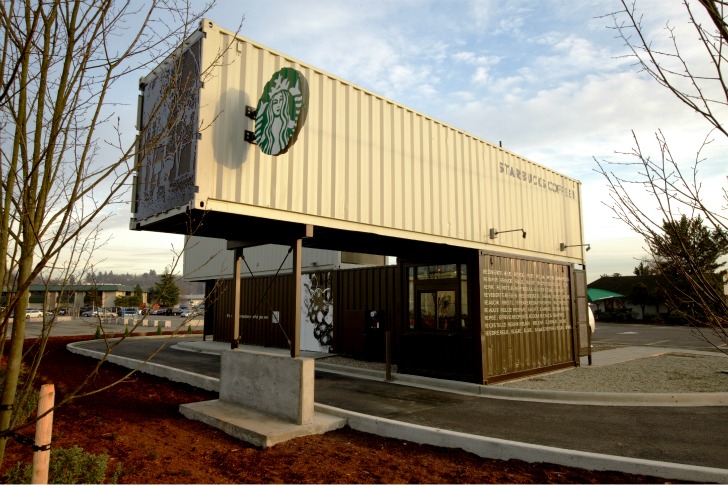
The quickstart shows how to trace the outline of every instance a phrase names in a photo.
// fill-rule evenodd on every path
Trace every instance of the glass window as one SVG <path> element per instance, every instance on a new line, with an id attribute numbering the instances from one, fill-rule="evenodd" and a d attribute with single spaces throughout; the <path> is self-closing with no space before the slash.
<path id="1" fill-rule="evenodd" d="M 449 264 L 447 265 L 439 265 L 421 266 L 417 267 L 417 278 L 419 281 L 436 279 L 453 279 L 457 277 L 457 265 L 453 264 Z"/>
<path id="2" fill-rule="evenodd" d="M 435 292 L 422 292 L 420 295 L 420 324 L 422 329 L 437 329 L 437 317 L 435 301 Z"/>
<path id="3" fill-rule="evenodd" d="M 437 317 L 438 329 L 443 330 L 451 330 L 455 329 L 456 317 L 456 296 L 455 291 L 437 291 Z"/>
<path id="4" fill-rule="evenodd" d="M 456 316 L 456 296 L 455 291 L 445 290 L 432 291 L 420 292 L 419 304 L 419 318 L 420 328 L 431 330 L 451 330 L 455 328 Z"/>
<path id="5" fill-rule="evenodd" d="M 444 264 L 436 265 L 408 266 L 407 270 L 408 329 L 415 330 L 463 331 L 470 328 L 467 270 L 467 264 Z"/>

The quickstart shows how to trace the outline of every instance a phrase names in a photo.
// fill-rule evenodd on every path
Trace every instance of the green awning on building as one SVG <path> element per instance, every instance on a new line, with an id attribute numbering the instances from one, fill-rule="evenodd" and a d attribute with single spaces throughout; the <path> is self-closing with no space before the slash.
<path id="1" fill-rule="evenodd" d="M 606 299 L 615 298 L 620 298 L 625 296 L 622 294 L 606 290 L 599 289 L 595 288 L 588 288 L 587 292 L 588 294 L 588 302 L 594 302 Z"/>

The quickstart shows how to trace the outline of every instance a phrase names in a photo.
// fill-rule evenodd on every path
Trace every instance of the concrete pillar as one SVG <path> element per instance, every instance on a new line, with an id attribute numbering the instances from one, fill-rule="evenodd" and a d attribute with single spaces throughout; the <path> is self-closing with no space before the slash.
<path id="1" fill-rule="evenodd" d="M 223 350 L 221 357 L 220 388 L 220 400 L 241 405 L 285 420 L 299 425 L 310 424 L 314 418 L 314 360 L 310 358 L 289 358 L 284 355 L 260 352 L 237 350 Z"/>

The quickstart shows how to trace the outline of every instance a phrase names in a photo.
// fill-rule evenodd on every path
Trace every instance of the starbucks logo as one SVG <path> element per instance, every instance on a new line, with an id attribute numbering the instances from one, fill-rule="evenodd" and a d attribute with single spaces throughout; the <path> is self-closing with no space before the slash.
<path id="1" fill-rule="evenodd" d="M 283 68 L 275 73 L 265 86 L 262 95 L 258 101 L 255 125 L 255 133 L 256 143 L 265 154 L 272 155 L 279 155 L 285 153 L 295 141 L 306 119 L 308 104 L 308 87 L 305 77 L 295 69 L 289 68 Z"/>

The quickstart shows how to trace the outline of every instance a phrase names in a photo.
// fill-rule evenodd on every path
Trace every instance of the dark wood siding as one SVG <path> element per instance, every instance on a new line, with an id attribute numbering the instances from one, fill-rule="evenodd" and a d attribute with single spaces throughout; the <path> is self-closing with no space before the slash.
<path id="1" fill-rule="evenodd" d="M 333 273 L 333 287 L 335 303 L 334 351 L 338 353 L 358 356 L 383 361 L 385 357 L 385 331 L 389 328 L 393 333 L 393 349 L 397 348 L 398 331 L 401 327 L 400 322 L 402 295 L 398 266 L 386 266 L 341 270 Z M 377 316 L 372 318 L 371 311 L 377 311 Z M 396 351 L 392 357 L 396 361 Z"/>
<path id="2" fill-rule="evenodd" d="M 394 330 L 400 327 L 397 318 L 400 313 L 401 291 L 398 268 L 393 266 L 331 271 L 331 288 L 333 295 L 334 327 L 333 352 L 345 354 L 358 354 L 357 349 L 351 347 L 351 343 L 363 339 L 367 340 L 363 357 L 384 359 L 384 325 Z M 289 340 L 293 330 L 294 307 L 293 280 L 291 274 L 274 277 L 243 278 L 241 285 L 240 343 L 268 347 L 289 348 Z M 207 334 L 212 334 L 215 341 L 231 341 L 233 334 L 234 285 L 232 280 L 219 280 L 217 284 L 208 286 L 208 304 L 205 318 L 206 330 L 209 322 L 211 329 Z M 372 310 L 377 311 L 381 324 L 379 329 L 368 329 L 363 333 L 357 323 L 350 318 L 359 314 L 364 322 L 364 315 Z M 273 321 L 273 312 L 279 312 L 280 324 Z"/>

